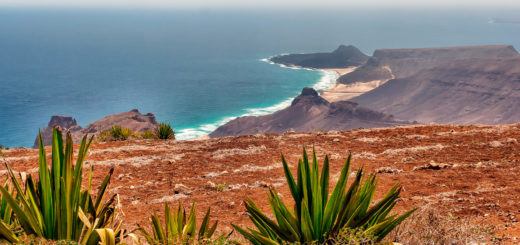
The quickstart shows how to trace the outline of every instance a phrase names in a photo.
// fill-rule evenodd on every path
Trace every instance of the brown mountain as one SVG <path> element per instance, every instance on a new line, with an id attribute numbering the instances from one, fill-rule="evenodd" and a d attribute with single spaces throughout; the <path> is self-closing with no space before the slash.
<path id="1" fill-rule="evenodd" d="M 449 47 L 433 48 L 397 49 L 382 49 L 376 50 L 371 58 L 363 65 L 354 71 L 340 77 L 338 81 L 344 84 L 349 84 L 357 82 L 368 82 L 376 80 L 385 81 L 396 78 L 402 78 L 410 76 L 421 70 L 442 64 L 442 63 L 456 60 L 476 58 L 491 58 L 518 57 L 519 55 L 512 45 L 491 45 L 489 46 Z"/>
<path id="2" fill-rule="evenodd" d="M 59 127 L 66 131 L 70 131 L 74 142 L 77 143 L 81 141 L 82 137 L 86 134 L 92 135 L 108 129 L 115 125 L 119 125 L 124 128 L 128 128 L 135 132 L 142 132 L 154 129 L 158 124 L 153 113 L 141 114 L 136 108 L 130 111 L 117 114 L 113 114 L 91 123 L 84 128 L 81 128 L 77 123 L 75 119 L 69 116 L 52 116 L 50 121 L 42 132 L 42 136 L 44 145 L 50 145 L 53 127 Z M 36 137 L 33 148 L 38 148 L 38 135 Z"/>
<path id="3" fill-rule="evenodd" d="M 290 107 L 268 115 L 256 117 L 252 116 L 240 117 L 235 119 L 220 127 L 209 135 L 212 137 L 218 137 L 244 135 L 260 133 L 277 133 L 294 130 L 295 131 L 311 131 L 315 129 L 322 130 L 342 130 L 363 127 L 367 128 L 376 127 L 386 127 L 406 124 L 410 123 L 395 120 L 392 116 L 370 110 L 360 106 L 356 103 L 345 101 L 330 103 L 318 95 L 318 94 L 313 88 L 304 88 L 299 96 L 294 99 Z"/>
<path id="4" fill-rule="evenodd" d="M 320 69 L 321 68 L 342 68 L 354 66 L 358 66 L 363 64 L 367 61 L 368 57 L 355 47 L 351 45 L 347 46 L 341 44 L 337 49 L 330 53 L 323 53 L 301 54 L 294 54 L 282 55 L 270 58 L 271 61 L 279 64 L 283 64 L 289 66 L 296 66 L 314 68 Z"/>
<path id="5" fill-rule="evenodd" d="M 420 71 L 414 75 L 405 78 L 390 80 L 386 84 L 351 100 L 371 109 L 391 114 L 398 118 L 405 120 L 416 120 L 421 122 L 456 123 L 468 124 L 473 123 L 494 124 L 520 122 L 520 58 L 500 58 L 498 59 L 471 59 L 448 62 L 438 66 Z"/>

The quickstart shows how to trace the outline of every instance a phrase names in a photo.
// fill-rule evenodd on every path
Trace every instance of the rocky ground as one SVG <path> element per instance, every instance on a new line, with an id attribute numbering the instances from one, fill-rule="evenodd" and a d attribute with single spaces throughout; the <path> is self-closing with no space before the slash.
<path id="1" fill-rule="evenodd" d="M 379 187 L 376 199 L 380 198 L 395 182 L 400 182 L 404 188 L 397 207 L 397 211 L 408 210 L 414 207 L 434 209 L 441 213 L 469 219 L 476 224 L 488 224 L 496 227 L 496 236 L 514 242 L 520 235 L 520 189 L 518 178 L 520 174 L 520 124 L 491 126 L 458 126 L 438 125 L 398 127 L 394 128 L 301 133 L 268 134 L 189 141 L 168 141 L 152 140 L 94 143 L 87 158 L 88 166 L 95 166 L 95 187 L 111 167 L 115 169 L 109 192 L 119 194 L 124 212 L 125 226 L 130 229 L 147 222 L 152 210 L 161 210 L 164 202 L 172 204 L 180 202 L 187 206 L 193 201 L 197 202 L 198 218 L 202 217 L 206 208 L 211 207 L 213 217 L 220 219 L 220 232 L 230 231 L 230 223 L 234 223 L 251 226 L 241 201 L 249 195 L 264 210 L 269 211 L 266 195 L 269 186 L 274 186 L 287 200 L 291 197 L 284 180 L 280 156 L 282 152 L 294 168 L 304 145 L 310 151 L 315 147 L 320 160 L 327 154 L 331 157 L 331 179 L 336 179 L 348 153 L 353 153 L 353 170 L 363 166 L 369 171 L 379 172 Z M 0 161 L 7 161 L 15 170 L 35 174 L 37 170 L 37 150 L 17 148 L 2 151 L 6 154 L 0 157 Z M 1 166 L 0 174 L 6 175 L 5 167 Z"/>

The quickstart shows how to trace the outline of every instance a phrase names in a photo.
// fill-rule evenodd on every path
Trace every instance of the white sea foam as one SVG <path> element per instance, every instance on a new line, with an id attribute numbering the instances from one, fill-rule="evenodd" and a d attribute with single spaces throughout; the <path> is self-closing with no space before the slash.
<path id="1" fill-rule="evenodd" d="M 286 108 L 290 106 L 292 101 L 294 98 L 291 97 L 275 105 L 261 108 L 255 108 L 245 109 L 246 113 L 239 116 L 233 116 L 224 118 L 216 122 L 207 124 L 203 124 L 196 128 L 190 128 L 178 130 L 176 133 L 176 139 L 183 140 L 195 139 L 201 137 L 205 136 L 214 131 L 219 127 L 234 119 L 238 117 L 247 116 L 260 116 L 267 115 Z M 259 59 L 260 61 L 268 63 L 278 65 L 283 68 L 295 69 L 310 70 L 316 70 L 322 72 L 322 76 L 318 82 L 312 86 L 315 90 L 319 91 L 323 90 L 328 89 L 334 86 L 339 76 L 336 72 L 332 71 L 320 70 L 307 68 L 297 67 L 292 67 L 280 64 L 277 64 L 271 61 L 270 58 Z"/>

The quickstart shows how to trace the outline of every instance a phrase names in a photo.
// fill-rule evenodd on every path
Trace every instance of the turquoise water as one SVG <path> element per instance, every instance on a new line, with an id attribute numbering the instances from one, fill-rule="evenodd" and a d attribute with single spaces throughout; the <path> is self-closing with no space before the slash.
<path id="1" fill-rule="evenodd" d="M 160 121 L 171 122 L 180 138 L 188 139 L 207 134 L 226 121 L 240 115 L 262 115 L 282 108 L 306 86 L 327 87 L 333 76 L 319 71 L 287 69 L 261 60 L 282 53 L 296 53 L 334 50 L 339 44 L 353 44 L 369 55 L 377 48 L 388 48 L 496 44 L 510 44 L 520 47 L 520 24 L 490 24 L 489 17 L 515 17 L 518 12 L 514 10 L 503 11 L 497 10 L 427 10 L 373 10 L 367 9 L 324 11 L 214 11 L 208 10 L 194 11 L 83 10 L 65 9 L 0 9 L 0 144 L 7 146 L 31 146 L 38 129 L 45 126 L 53 114 L 74 116 L 82 127 L 107 115 L 136 108 L 144 113 L 153 112 Z"/>

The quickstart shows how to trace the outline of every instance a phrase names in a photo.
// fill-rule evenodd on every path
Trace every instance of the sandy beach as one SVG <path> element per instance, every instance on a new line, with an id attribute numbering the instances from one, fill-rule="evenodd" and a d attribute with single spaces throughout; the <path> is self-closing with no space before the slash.
<path id="1" fill-rule="evenodd" d="M 378 80 L 367 82 L 361 82 L 347 85 L 345 84 L 336 83 L 332 88 L 321 91 L 321 96 L 325 99 L 330 102 L 342 101 L 351 99 L 380 86 L 385 81 Z M 323 70 L 336 72 L 340 76 L 347 74 L 355 70 L 358 67 L 349 67 L 347 68 L 339 68 L 323 69 Z"/>

